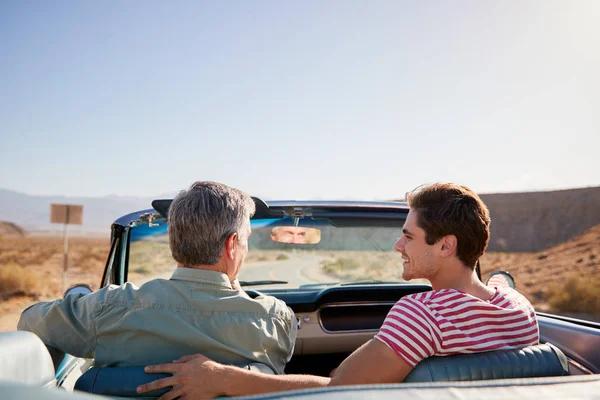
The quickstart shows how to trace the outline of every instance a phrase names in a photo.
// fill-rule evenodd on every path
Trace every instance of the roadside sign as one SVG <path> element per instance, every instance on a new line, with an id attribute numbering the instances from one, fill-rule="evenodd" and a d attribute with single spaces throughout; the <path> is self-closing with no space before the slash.
<path id="1" fill-rule="evenodd" d="M 74 224 L 81 225 L 83 218 L 83 205 L 56 204 L 51 204 L 51 208 L 50 223 L 60 223 L 64 224 L 63 235 L 64 239 L 63 260 L 62 288 L 62 292 L 64 292 L 66 287 L 66 277 L 68 266 L 68 245 L 67 226 L 70 224 Z"/>
<path id="2" fill-rule="evenodd" d="M 83 217 L 83 205 L 56 204 L 51 204 L 51 223 L 74 224 L 81 225 Z"/>

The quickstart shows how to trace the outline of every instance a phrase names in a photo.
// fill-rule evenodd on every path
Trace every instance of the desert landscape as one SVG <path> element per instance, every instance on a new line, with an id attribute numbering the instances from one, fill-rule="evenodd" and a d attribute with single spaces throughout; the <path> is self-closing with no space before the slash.
<path id="1" fill-rule="evenodd" d="M 20 312 L 24 309 L 35 302 L 55 299 L 61 296 L 62 290 L 63 248 L 63 238 L 59 236 L 11 235 L 2 232 L 0 239 L 0 331 L 15 330 Z M 67 286 L 76 283 L 87 283 L 95 288 L 99 287 L 107 257 L 109 246 L 109 237 L 70 237 L 69 242 L 69 267 L 67 273 Z"/>
<path id="2" fill-rule="evenodd" d="M 487 194 L 481 196 L 488 206 L 492 217 L 491 238 L 488 250 L 481 261 L 484 280 L 491 270 L 508 270 L 516 279 L 517 289 L 530 299 L 539 311 L 555 311 L 563 314 L 600 321 L 600 187 L 543 192 Z M 24 228 L 13 222 L 0 222 L 0 331 L 14 330 L 21 311 L 34 302 L 57 299 L 62 293 L 63 238 L 59 235 Z M 340 254 L 324 251 L 321 272 L 336 280 L 379 279 L 386 280 L 399 279 L 401 272 L 393 253 L 369 254 L 362 252 Z M 66 277 L 67 284 L 86 283 L 95 288 L 99 287 L 109 248 L 108 228 L 106 235 L 84 236 L 73 233 L 69 240 L 69 265 Z M 131 248 L 132 254 L 129 279 L 134 281 L 168 271 L 172 266 L 167 242 L 164 238 L 152 243 L 138 243 Z M 277 251 L 251 251 L 246 260 L 247 264 L 284 259 L 285 255 Z M 22 196 L 5 203 L 4 211 L 14 210 L 13 215 L 22 215 L 17 206 L 33 201 Z M 90 203 L 87 212 L 98 217 L 105 214 L 105 203 Z M 159 246 L 163 251 L 148 253 L 144 246 Z M 44 213 L 40 212 L 38 217 L 41 222 L 47 219 L 47 204 Z"/>
<path id="3" fill-rule="evenodd" d="M 518 290 L 528 298 L 539 311 L 554 311 L 567 315 L 600 321 L 600 296 L 598 274 L 600 270 L 600 225 L 596 225 L 584 233 L 556 246 L 537 252 L 489 252 L 482 258 L 482 270 L 484 279 L 492 270 L 508 270 L 516 279 Z M 21 310 L 36 302 L 56 299 L 62 295 L 63 238 L 59 236 L 48 236 L 29 234 L 14 224 L 3 223 L 0 239 L 0 331 L 15 330 Z M 368 279 L 397 279 L 400 275 L 396 263 L 400 261 L 386 253 L 376 255 L 357 252 L 346 254 L 341 258 L 333 252 L 324 252 L 327 259 L 321 266 L 323 273 L 340 280 Z M 75 283 L 87 283 L 96 289 L 100 283 L 109 248 L 109 237 L 70 237 L 69 242 L 69 267 L 67 273 L 67 285 Z M 164 271 L 170 261 L 166 259 L 149 264 L 147 260 L 131 267 L 131 281 L 141 276 Z M 246 263 L 270 261 L 285 257 L 280 251 L 250 252 Z M 389 274 L 390 269 L 396 270 L 393 274 Z"/>

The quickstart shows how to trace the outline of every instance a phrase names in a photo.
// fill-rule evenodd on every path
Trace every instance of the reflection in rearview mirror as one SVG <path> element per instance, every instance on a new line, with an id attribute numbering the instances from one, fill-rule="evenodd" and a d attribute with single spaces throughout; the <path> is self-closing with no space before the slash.
<path id="1" fill-rule="evenodd" d="M 321 233 L 319 229 L 313 228 L 293 226 L 276 226 L 271 231 L 271 239 L 276 242 L 295 244 L 315 244 L 320 242 L 321 238 Z"/>
<path id="2" fill-rule="evenodd" d="M 93 292 L 93 290 L 91 286 L 87 284 L 83 283 L 79 283 L 73 285 L 66 289 L 65 293 L 63 294 L 63 298 L 70 294 L 88 294 L 92 292 Z"/>
<path id="3" fill-rule="evenodd" d="M 490 287 L 509 287 L 514 289 L 516 286 L 515 281 L 511 274 L 505 271 L 494 271 L 489 275 L 487 280 L 486 285 Z"/>

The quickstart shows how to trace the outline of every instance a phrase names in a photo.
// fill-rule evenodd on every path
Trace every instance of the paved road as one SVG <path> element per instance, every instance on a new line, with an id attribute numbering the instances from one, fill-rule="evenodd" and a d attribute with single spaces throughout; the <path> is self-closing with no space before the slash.
<path id="1" fill-rule="evenodd" d="M 239 276 L 239 281 L 272 280 L 281 280 L 289 282 L 288 287 L 295 287 L 306 284 L 328 282 L 336 282 L 335 278 L 329 277 L 321 272 L 321 262 L 325 257 L 307 254 L 292 254 L 287 254 L 290 258 L 284 261 L 262 262 L 251 263 L 243 266 Z M 281 287 L 281 285 L 273 285 Z"/>
<path id="2" fill-rule="evenodd" d="M 274 280 L 281 280 L 289 282 L 288 286 L 280 284 L 264 286 L 251 286 L 252 288 L 277 287 L 296 287 L 306 284 L 328 282 L 334 282 L 337 280 L 322 273 L 320 264 L 324 257 L 313 255 L 288 253 L 289 259 L 283 261 L 261 262 L 248 263 L 243 265 L 239 277 L 239 281 Z M 147 276 L 141 279 L 135 280 L 135 284 L 139 286 L 147 281 L 154 279 L 169 279 L 172 274 L 172 270 L 152 276 Z"/>

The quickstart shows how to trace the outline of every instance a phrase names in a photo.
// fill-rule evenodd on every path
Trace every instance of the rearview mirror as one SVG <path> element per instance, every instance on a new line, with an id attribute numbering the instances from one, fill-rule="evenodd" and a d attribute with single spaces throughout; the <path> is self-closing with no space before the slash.
<path id="1" fill-rule="evenodd" d="M 71 286 L 66 290 L 63 296 L 63 298 L 70 294 L 83 294 L 85 295 L 90 293 L 94 291 L 93 290 L 91 286 L 87 284 L 83 283 L 79 283 Z"/>
<path id="2" fill-rule="evenodd" d="M 488 277 L 486 281 L 486 285 L 490 287 L 509 287 L 514 289 L 516 286 L 515 281 L 511 274 L 505 271 L 493 271 Z"/>
<path id="3" fill-rule="evenodd" d="M 271 239 L 276 242 L 294 244 L 315 244 L 320 242 L 321 238 L 321 233 L 319 229 L 313 228 L 294 226 L 278 226 L 271 229 Z"/>

